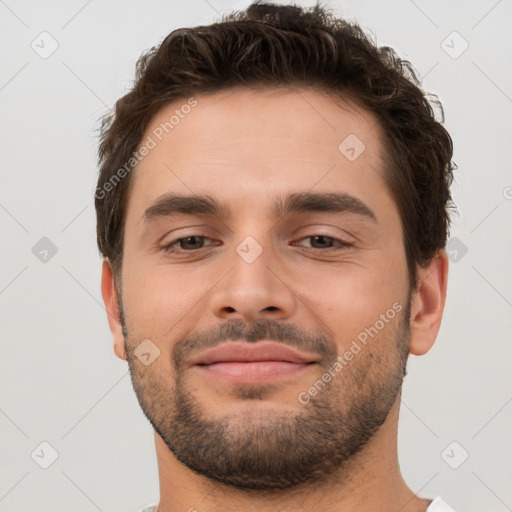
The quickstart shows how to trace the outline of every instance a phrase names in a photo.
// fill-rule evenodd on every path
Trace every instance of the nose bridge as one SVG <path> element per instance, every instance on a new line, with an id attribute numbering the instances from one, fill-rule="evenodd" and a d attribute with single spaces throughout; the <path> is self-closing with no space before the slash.
<path id="1" fill-rule="evenodd" d="M 258 229 L 258 234 L 245 236 L 237 245 L 233 247 L 233 252 L 229 258 L 230 271 L 215 289 L 211 305 L 215 315 L 224 317 L 227 315 L 243 317 L 244 321 L 270 315 L 282 317 L 291 315 L 295 303 L 293 294 L 279 270 L 280 266 L 269 233 Z"/>
<path id="2" fill-rule="evenodd" d="M 272 287 L 274 278 L 271 268 L 277 266 L 275 258 L 275 253 L 271 245 L 270 237 L 266 236 L 265 238 L 260 234 L 257 239 L 251 235 L 245 237 L 235 248 L 235 253 L 232 258 L 233 269 L 231 273 L 239 282 L 241 286 L 243 282 L 251 284 L 262 290 L 266 289 L 268 293 Z"/>

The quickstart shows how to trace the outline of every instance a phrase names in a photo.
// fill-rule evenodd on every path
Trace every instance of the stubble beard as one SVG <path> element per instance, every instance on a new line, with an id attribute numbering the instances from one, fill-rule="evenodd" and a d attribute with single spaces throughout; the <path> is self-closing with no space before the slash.
<path id="1" fill-rule="evenodd" d="M 175 364 L 175 376 L 143 366 L 132 353 L 137 343 L 129 334 L 122 314 L 126 350 L 133 386 L 142 409 L 154 429 L 177 459 L 193 471 L 217 482 L 243 490 L 273 491 L 288 489 L 307 483 L 314 483 L 340 473 L 362 451 L 384 422 L 400 391 L 406 369 L 408 353 L 410 301 L 395 327 L 389 326 L 367 346 L 315 396 L 296 413 L 286 412 L 274 406 L 261 407 L 273 388 L 265 386 L 244 386 L 237 390 L 237 400 L 251 400 L 251 405 L 241 414 L 227 412 L 222 417 L 213 417 L 205 406 L 189 389 L 186 372 L 180 364 Z M 325 361 L 316 380 L 335 363 L 338 353 L 327 351 Z M 266 337 L 268 321 L 257 324 L 250 332 L 260 339 Z M 394 351 L 385 353 L 377 348 L 387 339 Z M 242 336 L 250 334 L 241 328 L 238 332 L 235 323 L 235 331 Z M 306 389 L 313 383 L 305 382 Z"/>

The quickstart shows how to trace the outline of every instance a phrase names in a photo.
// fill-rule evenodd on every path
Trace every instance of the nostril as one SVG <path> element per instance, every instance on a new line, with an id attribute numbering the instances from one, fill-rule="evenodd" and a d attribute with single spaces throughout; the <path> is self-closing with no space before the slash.
<path id="1" fill-rule="evenodd" d="M 278 309 L 278 308 L 274 306 L 270 306 L 264 309 L 267 309 L 265 310 L 273 311 Z"/>

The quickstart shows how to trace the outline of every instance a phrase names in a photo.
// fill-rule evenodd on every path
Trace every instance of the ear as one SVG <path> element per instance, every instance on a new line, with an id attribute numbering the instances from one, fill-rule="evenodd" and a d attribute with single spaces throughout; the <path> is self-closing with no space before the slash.
<path id="1" fill-rule="evenodd" d="M 115 355 L 116 354 L 120 359 L 127 360 L 124 344 L 124 336 L 122 330 L 121 318 L 118 300 L 114 283 L 113 271 L 110 261 L 106 258 L 104 258 L 102 266 L 101 291 L 107 313 L 109 325 L 113 338 Z"/>
<path id="2" fill-rule="evenodd" d="M 417 288 L 412 297 L 410 324 L 411 333 L 410 342 L 410 353 L 414 355 L 423 355 L 429 351 L 434 343 L 440 328 L 446 297 L 448 270 L 448 258 L 445 250 L 439 250 L 426 268 L 420 267 Z"/>

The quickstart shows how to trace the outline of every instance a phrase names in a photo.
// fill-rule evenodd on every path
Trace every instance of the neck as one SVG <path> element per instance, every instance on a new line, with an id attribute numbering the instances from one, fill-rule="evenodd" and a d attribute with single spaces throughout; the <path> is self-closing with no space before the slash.
<path id="1" fill-rule="evenodd" d="M 233 512 L 241 510 L 252 512 L 290 512 L 302 509 L 314 512 L 334 512 L 396 510 L 402 512 L 425 512 L 430 501 L 419 498 L 408 488 L 400 473 L 397 452 L 397 434 L 399 403 L 399 396 L 383 425 L 362 450 L 348 461 L 336 474 L 319 482 L 298 486 L 292 489 L 280 491 L 248 491 L 233 488 L 211 480 L 195 473 L 177 460 L 159 435 L 155 433 L 155 442 L 159 469 L 160 499 L 157 512 Z"/>

